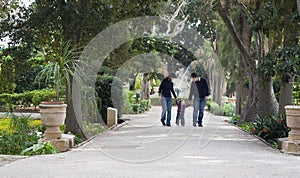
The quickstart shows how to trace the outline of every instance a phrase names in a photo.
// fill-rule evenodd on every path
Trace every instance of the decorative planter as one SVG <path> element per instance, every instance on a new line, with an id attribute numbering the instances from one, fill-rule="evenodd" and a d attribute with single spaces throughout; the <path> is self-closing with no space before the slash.
<path id="1" fill-rule="evenodd" d="M 289 141 L 296 141 L 294 140 L 300 141 L 300 106 L 287 106 L 285 107 L 286 111 L 287 121 L 287 126 L 292 129 L 291 130 L 288 135 Z"/>
<path id="2" fill-rule="evenodd" d="M 59 102 L 43 102 L 39 105 L 42 123 L 45 125 L 46 128 L 45 133 L 45 139 L 48 140 L 58 139 L 62 138 L 62 134 L 60 128 L 60 126 L 64 124 L 66 116 L 66 109 L 67 105 Z"/>
<path id="3" fill-rule="evenodd" d="M 288 136 L 288 140 L 283 142 L 282 146 L 282 150 L 285 154 L 286 153 L 294 155 L 300 155 L 300 106 L 285 106 L 287 121 L 287 126 L 291 129 Z"/>

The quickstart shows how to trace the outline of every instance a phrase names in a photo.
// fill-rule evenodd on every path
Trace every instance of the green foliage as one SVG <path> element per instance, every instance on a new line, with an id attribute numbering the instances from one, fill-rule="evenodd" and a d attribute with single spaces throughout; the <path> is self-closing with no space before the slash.
<path id="1" fill-rule="evenodd" d="M 100 133 L 106 130 L 101 124 L 97 123 L 93 123 L 85 121 L 82 122 L 84 133 L 85 131 L 85 135 L 88 137 L 91 137 Z M 79 139 L 77 140 L 80 141 Z M 80 138 L 82 137 L 78 137 Z"/>
<path id="2" fill-rule="evenodd" d="M 286 47 L 283 49 L 278 49 L 275 53 L 275 57 L 277 60 L 276 70 L 283 80 L 283 81 L 287 82 L 288 80 L 288 78 L 283 78 L 287 72 L 290 73 L 298 75 L 300 74 L 299 61 L 300 63 L 300 47 L 298 46 L 294 46 L 290 47 Z"/>
<path id="3" fill-rule="evenodd" d="M 241 116 L 239 115 L 235 115 L 231 118 L 230 123 L 232 123 L 236 125 L 241 118 Z"/>
<path id="4" fill-rule="evenodd" d="M 134 93 L 135 92 L 126 89 L 124 90 L 123 91 L 123 114 L 132 114 L 134 113 L 132 108 L 131 103 L 135 102 L 134 101 L 134 97 L 133 99 Z"/>
<path id="5" fill-rule="evenodd" d="M 14 63 L 13 59 L 9 54 L 8 56 L 4 56 L 0 55 L 0 93 L 13 93 L 15 89 L 16 85 L 15 84 L 14 74 L 15 76 Z"/>
<path id="6" fill-rule="evenodd" d="M 221 108 L 225 111 L 224 112 L 225 116 L 233 116 L 235 113 L 235 104 L 230 102 L 228 103 L 223 104 Z"/>
<path id="7" fill-rule="evenodd" d="M 10 120 L 9 125 L 9 129 L 13 132 L 17 132 L 22 134 L 26 134 L 30 133 L 33 128 L 32 125 L 33 125 L 32 122 L 32 118 L 31 120 L 30 116 L 17 117 L 18 116 L 14 115 L 13 116 Z"/>
<path id="8" fill-rule="evenodd" d="M 142 77 L 138 76 L 137 78 L 136 76 L 135 83 L 135 89 L 140 90 L 142 89 Z"/>
<path id="9" fill-rule="evenodd" d="M 250 122 L 244 122 L 246 123 L 242 123 L 239 127 L 243 130 L 249 133 L 251 133 L 253 131 L 252 127 L 253 129 L 253 124 Z"/>
<path id="10" fill-rule="evenodd" d="M 296 105 L 300 105 L 300 79 L 299 81 L 300 77 L 296 77 L 295 80 L 296 81 L 293 86 L 293 104 Z"/>
<path id="11" fill-rule="evenodd" d="M 105 123 L 106 123 L 107 119 L 107 108 L 109 107 L 113 107 L 117 109 L 118 109 L 118 116 L 121 116 L 123 112 L 123 89 L 122 82 L 119 78 L 105 74 L 104 75 L 98 76 L 95 85 L 95 89 L 97 94 L 99 98 L 99 108 L 101 116 Z M 120 96 L 121 98 L 116 100 L 113 104 L 112 97 L 112 87 L 115 91 L 114 95 L 116 96 Z"/>
<path id="12" fill-rule="evenodd" d="M 212 102 L 209 98 L 206 102 L 206 104 L 208 108 L 209 112 L 211 109 L 211 104 Z"/>
<path id="13" fill-rule="evenodd" d="M 36 77 L 36 81 L 44 81 L 47 83 L 52 83 L 54 82 L 56 93 L 56 100 L 60 99 L 59 98 L 59 93 L 61 86 L 66 85 L 68 90 L 66 91 L 70 91 L 71 81 L 72 77 L 77 80 L 76 76 L 73 76 L 75 68 L 77 67 L 78 57 L 80 54 L 77 52 L 78 50 L 76 46 L 72 46 L 70 41 L 64 43 L 60 43 L 58 49 L 51 51 L 47 54 L 48 64 L 40 71 Z"/>
<path id="14" fill-rule="evenodd" d="M 27 148 L 32 146 L 33 144 L 37 143 L 38 139 L 37 135 L 36 135 L 34 127 L 32 126 L 32 122 L 30 118 L 31 117 L 19 117 L 13 116 L 9 123 L 9 131 L 4 130 L 0 130 L 0 154 L 6 154 L 17 155 L 21 153 L 21 151 Z"/>
<path id="15" fill-rule="evenodd" d="M 58 151 L 56 147 L 55 148 L 51 142 L 40 142 L 42 143 L 35 144 L 28 148 L 24 149 L 21 153 L 21 155 L 39 155 L 50 154 L 54 154 L 58 153 Z"/>
<path id="16" fill-rule="evenodd" d="M 21 151 L 31 146 L 36 143 L 37 143 L 38 139 L 38 137 L 34 134 L 21 134 L 17 132 L 9 133 L 11 132 L 5 131 L 1 131 L 0 129 L 0 154 L 14 155 L 18 155 L 22 152 Z"/>
<path id="17" fill-rule="evenodd" d="M 84 141 L 82 137 L 77 135 L 75 135 L 74 140 L 76 145 L 77 145 L 83 142 Z"/>
<path id="18" fill-rule="evenodd" d="M 210 104 L 210 112 L 216 115 L 224 116 L 222 115 L 224 115 L 224 111 L 217 103 L 212 101 Z"/>
<path id="19" fill-rule="evenodd" d="M 141 101 L 137 103 L 134 103 L 130 106 L 132 106 L 132 111 L 133 109 L 134 113 L 142 113 L 149 110 L 151 108 L 150 101 L 148 100 L 141 100 Z"/>
<path id="20" fill-rule="evenodd" d="M 266 140 L 270 140 L 278 138 L 287 137 L 290 129 L 289 129 L 286 124 L 286 117 L 285 115 L 281 115 L 277 118 L 271 115 L 270 115 L 266 117 L 260 117 L 256 119 L 253 123 L 252 133 L 253 133 Z"/>
<path id="21" fill-rule="evenodd" d="M 23 105 L 21 106 L 27 107 L 32 105 L 37 106 L 39 105 L 41 101 L 46 101 L 51 100 L 55 98 L 55 90 L 49 90 L 45 89 L 43 90 L 36 90 L 22 93 L 18 94 L 0 94 L 0 108 L 5 108 L 7 112 L 8 111 L 13 111 L 14 107 L 14 106 L 19 105 Z"/>

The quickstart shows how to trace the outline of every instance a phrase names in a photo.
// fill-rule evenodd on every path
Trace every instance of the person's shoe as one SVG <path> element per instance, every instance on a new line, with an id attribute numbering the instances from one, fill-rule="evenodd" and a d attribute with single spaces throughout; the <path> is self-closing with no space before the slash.
<path id="1" fill-rule="evenodd" d="M 166 125 L 167 127 L 171 127 L 171 125 Z"/>
<path id="2" fill-rule="evenodd" d="M 165 124 L 166 126 L 165 121 L 161 121 L 162 125 L 165 126 Z"/>
<path id="3" fill-rule="evenodd" d="M 203 125 L 201 124 L 197 125 L 200 127 L 203 127 Z"/>
<path id="4" fill-rule="evenodd" d="M 194 127 L 196 127 L 196 124 L 193 124 Z"/>

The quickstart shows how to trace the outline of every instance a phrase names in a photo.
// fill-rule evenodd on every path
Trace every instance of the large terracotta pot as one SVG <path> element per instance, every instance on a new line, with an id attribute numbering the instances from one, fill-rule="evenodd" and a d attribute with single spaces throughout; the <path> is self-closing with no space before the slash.
<path id="1" fill-rule="evenodd" d="M 60 126 L 64 124 L 66 116 L 66 109 L 67 105 L 65 104 L 54 102 L 43 102 L 39 105 L 42 123 L 45 125 L 46 128 L 45 133 L 45 138 L 46 140 L 59 139 L 62 137 L 62 132 L 61 134 Z"/>
<path id="2" fill-rule="evenodd" d="M 300 106 L 292 106 L 288 105 L 290 106 L 285 106 L 286 113 L 287 119 L 287 126 L 292 129 L 291 130 L 288 135 L 289 141 L 293 141 L 297 140 L 300 141 Z"/>

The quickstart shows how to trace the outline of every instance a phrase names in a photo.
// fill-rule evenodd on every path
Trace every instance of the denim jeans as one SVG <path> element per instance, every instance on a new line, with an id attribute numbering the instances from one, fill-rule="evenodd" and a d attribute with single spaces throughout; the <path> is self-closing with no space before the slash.
<path id="1" fill-rule="evenodd" d="M 195 97 L 194 99 L 193 108 L 194 106 L 193 117 L 193 124 L 199 123 L 198 124 L 198 125 L 202 125 L 202 121 L 204 114 L 204 108 L 206 104 L 206 102 L 205 98 L 201 98 Z M 198 118 L 198 122 L 197 120 Z"/>
<path id="2" fill-rule="evenodd" d="M 166 120 L 166 112 L 167 114 L 167 120 L 166 125 L 169 125 L 167 126 L 171 125 L 171 118 L 172 102 L 172 97 L 163 97 L 162 95 L 161 99 L 162 111 L 161 116 L 161 120 L 162 122 Z"/>

